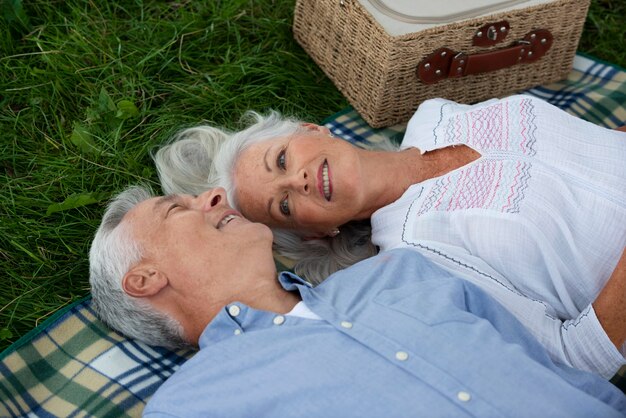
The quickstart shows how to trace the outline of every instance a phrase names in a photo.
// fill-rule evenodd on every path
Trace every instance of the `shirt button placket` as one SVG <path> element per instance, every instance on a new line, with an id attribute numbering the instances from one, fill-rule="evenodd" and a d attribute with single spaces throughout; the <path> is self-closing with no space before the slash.
<path id="1" fill-rule="evenodd" d="M 238 306 L 233 304 L 233 305 L 228 306 L 227 310 L 230 316 L 232 317 L 236 317 L 240 314 L 241 310 L 242 309 Z M 241 334 L 241 330 L 239 329 L 235 329 L 234 331 L 234 335 L 239 335 Z"/>

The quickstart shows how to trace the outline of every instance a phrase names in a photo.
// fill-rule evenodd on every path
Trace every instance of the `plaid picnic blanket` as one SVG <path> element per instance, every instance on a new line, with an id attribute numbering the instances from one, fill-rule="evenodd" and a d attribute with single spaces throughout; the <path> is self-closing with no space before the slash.
<path id="1" fill-rule="evenodd" d="M 0 417 L 27 416 L 59 416 L 68 417 L 91 416 L 131 417 L 140 416 L 145 404 L 154 392 L 193 352 L 173 352 L 160 348 L 154 348 L 128 339 L 110 330 L 94 317 L 89 297 L 58 313 L 0 354 Z M 575 115 L 599 125 L 613 128 L 626 124 L 626 70 L 577 54 L 574 63 L 574 69 L 564 81 L 532 89 L 527 91 Z M 336 135 L 366 147 L 386 136 L 401 141 L 405 124 L 382 129 L 371 129 L 354 110 L 349 108 L 323 121 Z M 626 372 L 623 368 L 612 381 L 624 390 L 626 386 Z"/>

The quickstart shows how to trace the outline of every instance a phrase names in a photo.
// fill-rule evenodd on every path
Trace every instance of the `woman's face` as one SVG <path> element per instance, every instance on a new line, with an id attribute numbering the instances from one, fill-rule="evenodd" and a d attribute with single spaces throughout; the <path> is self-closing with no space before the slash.
<path id="1" fill-rule="evenodd" d="M 235 187 L 240 210 L 248 219 L 274 227 L 298 230 L 311 237 L 325 236 L 333 229 L 357 217 L 363 205 L 362 184 L 363 179 L 358 149 L 346 141 L 330 137 L 328 129 L 315 125 L 305 125 L 307 131 L 288 137 L 277 138 L 252 145 L 243 152 L 235 166 Z"/>

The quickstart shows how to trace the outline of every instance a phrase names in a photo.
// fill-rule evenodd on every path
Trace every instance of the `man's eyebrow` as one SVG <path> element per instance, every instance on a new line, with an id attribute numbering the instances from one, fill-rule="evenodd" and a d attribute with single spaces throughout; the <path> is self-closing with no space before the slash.
<path id="1" fill-rule="evenodd" d="M 168 203 L 174 202 L 178 200 L 180 196 L 177 194 L 170 194 L 172 195 L 167 195 L 160 198 L 156 201 L 154 206 L 153 207 L 154 212 L 158 212 L 162 206 Z"/>

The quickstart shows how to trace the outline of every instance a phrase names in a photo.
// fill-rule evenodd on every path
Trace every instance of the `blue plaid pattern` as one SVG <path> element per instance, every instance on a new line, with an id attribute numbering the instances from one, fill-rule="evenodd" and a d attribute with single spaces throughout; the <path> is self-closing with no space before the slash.
<path id="1" fill-rule="evenodd" d="M 578 54 L 574 60 L 573 69 L 565 80 L 527 90 L 525 93 L 536 96 L 576 116 L 598 125 L 613 129 L 626 124 L 626 71 L 614 65 L 603 63 L 591 58 Z M 365 148 L 369 148 L 383 137 L 391 138 L 394 142 L 400 143 L 407 123 L 379 129 L 372 129 L 358 114 L 354 109 L 349 108 L 323 121 L 333 134 Z"/>

